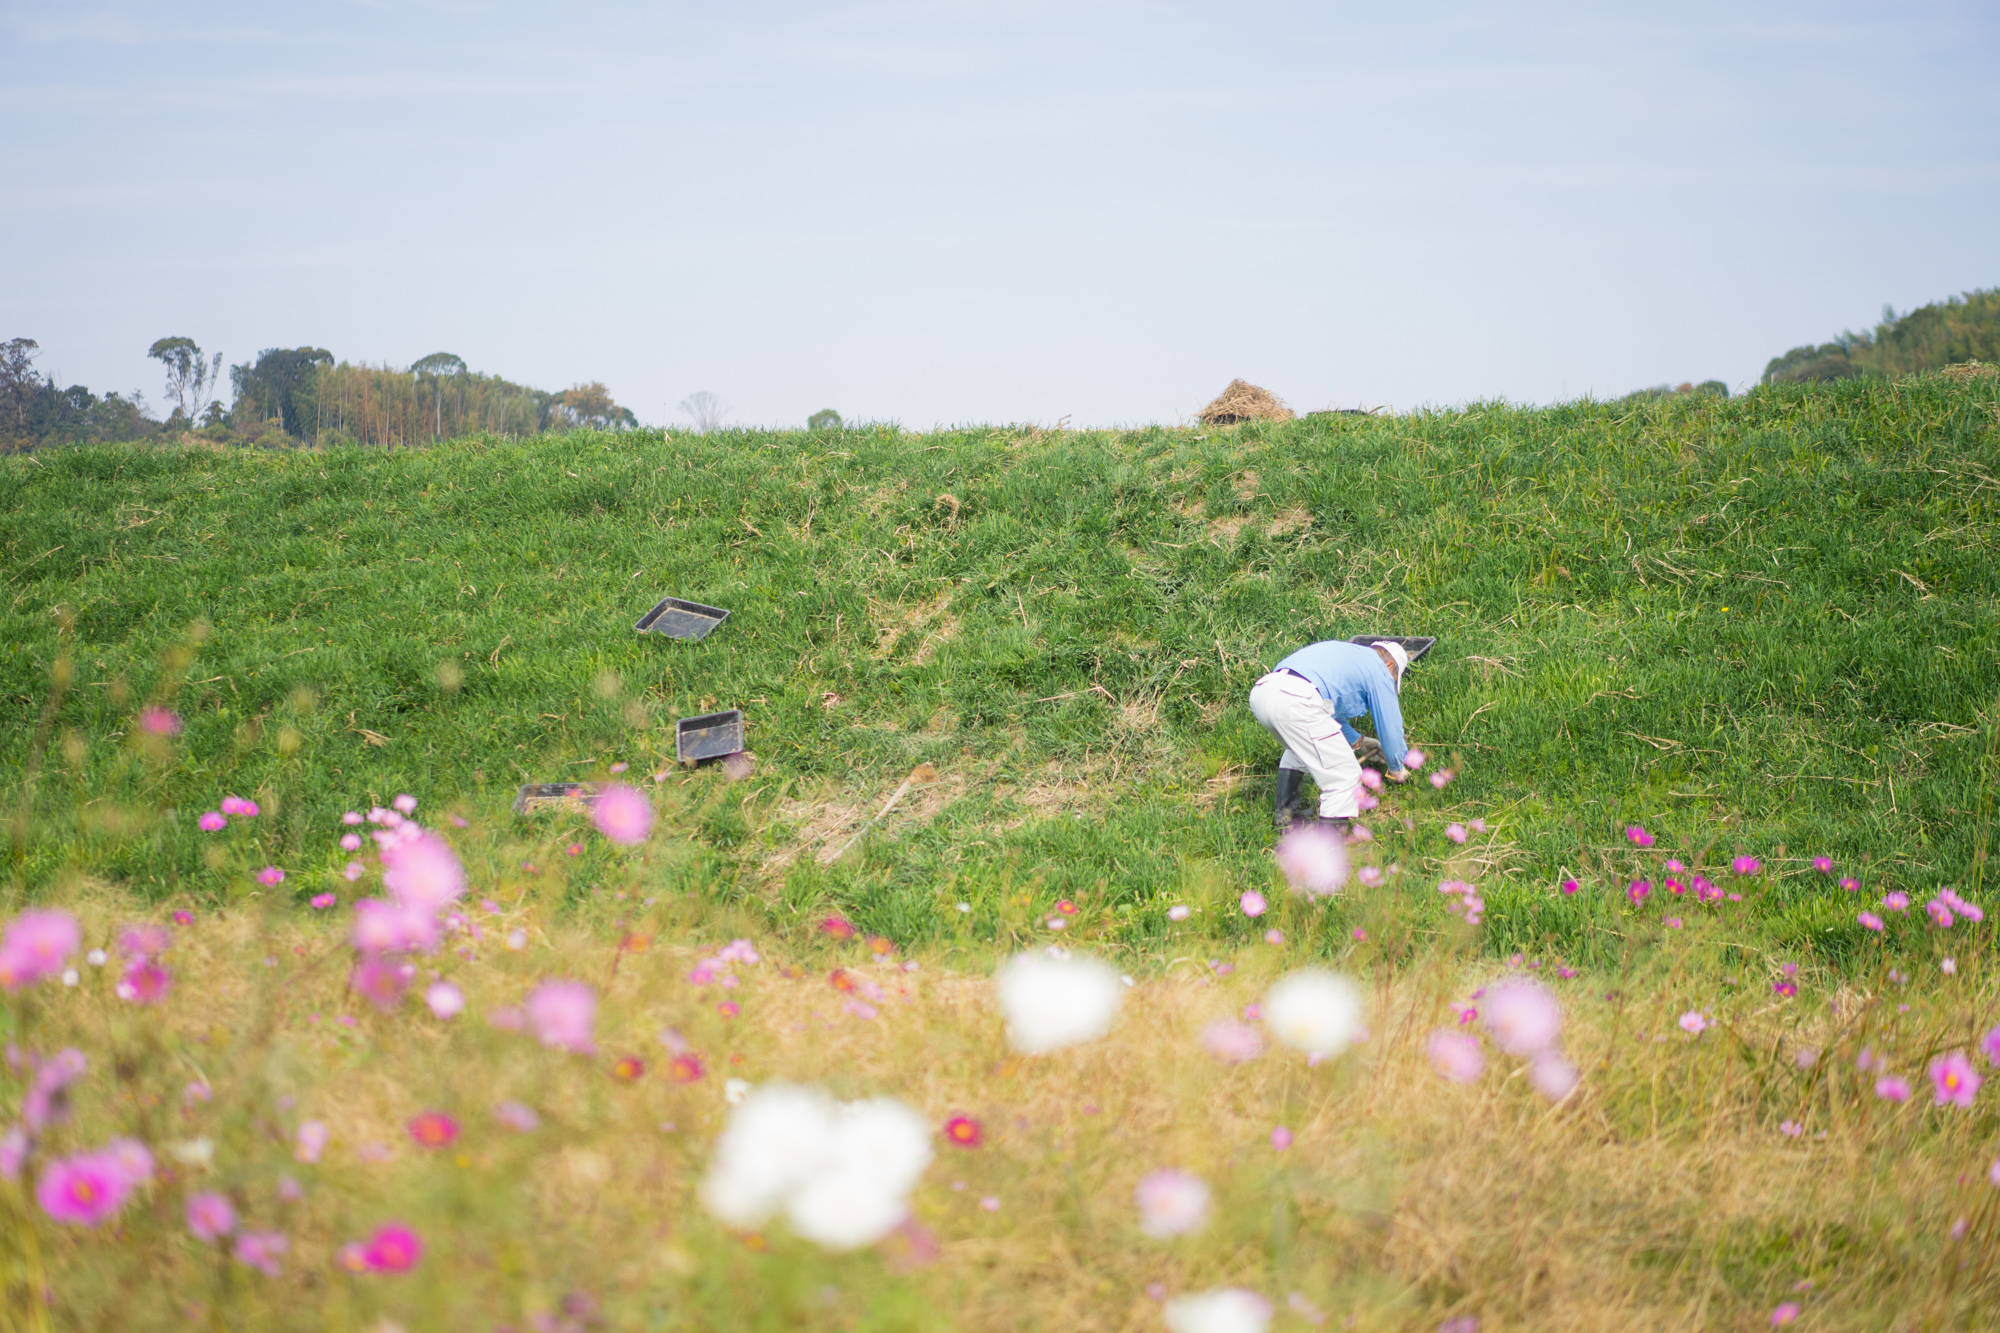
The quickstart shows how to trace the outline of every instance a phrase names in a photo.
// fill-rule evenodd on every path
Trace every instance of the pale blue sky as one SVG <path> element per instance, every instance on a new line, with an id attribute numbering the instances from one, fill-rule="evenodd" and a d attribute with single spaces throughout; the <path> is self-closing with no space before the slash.
<path id="1" fill-rule="evenodd" d="M 1298 408 L 1609 396 L 1668 380 L 1719 378 L 1743 387 L 1783 350 L 2000 277 L 2000 5 L 1959 2 L 1629 5 L 1028 3 L 731 4 L 258 3 L 1 0 L 0 337 L 34 336 L 61 382 L 162 394 L 146 346 L 178 333 L 241 362 L 265 346 L 322 345 L 344 359 L 401 364 L 435 350 L 542 388 L 598 377 L 650 424 L 697 388 L 721 394 L 744 423 L 795 424 L 819 407 L 906 424 L 1022 421 L 1127 424 L 1185 419 L 1235 375 L 1267 385 Z"/>

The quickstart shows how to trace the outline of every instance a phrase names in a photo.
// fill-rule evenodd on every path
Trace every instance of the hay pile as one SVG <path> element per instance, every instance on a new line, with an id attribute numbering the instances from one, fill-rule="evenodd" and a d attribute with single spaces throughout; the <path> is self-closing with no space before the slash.
<path id="1" fill-rule="evenodd" d="M 1235 378 L 1199 415 L 1204 425 L 1215 426 L 1231 425 L 1251 421 L 1290 421 L 1296 415 L 1280 400 L 1267 390 Z"/>
<path id="2" fill-rule="evenodd" d="M 1975 360 L 1946 366 L 1938 373 L 1944 377 L 1956 380 L 1968 380 L 1996 376 L 2000 376 L 2000 366 L 1985 364 Z"/>

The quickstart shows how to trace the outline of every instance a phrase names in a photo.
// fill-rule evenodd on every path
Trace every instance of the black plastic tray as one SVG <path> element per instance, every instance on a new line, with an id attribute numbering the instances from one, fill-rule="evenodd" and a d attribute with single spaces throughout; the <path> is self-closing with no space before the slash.
<path id="1" fill-rule="evenodd" d="M 512 808 L 516 815 L 530 814 L 538 810 L 556 808 L 579 810 L 588 809 L 596 800 L 602 788 L 600 784 L 588 783 L 538 783 L 519 786 Z"/>
<path id="2" fill-rule="evenodd" d="M 640 633 L 654 633 L 673 638 L 694 641 L 702 640 L 730 615 L 729 611 L 673 597 L 663 599 L 635 623 L 635 630 Z"/>
<path id="3" fill-rule="evenodd" d="M 745 750 L 745 727 L 741 709 L 730 710 L 676 720 L 677 759 L 684 764 L 697 764 L 720 759 Z"/>
<path id="4" fill-rule="evenodd" d="M 1365 646 L 1371 646 L 1380 642 L 1395 642 L 1402 646 L 1410 663 L 1414 664 L 1428 652 L 1437 641 L 1436 637 L 1375 635 L 1361 635 L 1352 637 L 1351 642 Z"/>

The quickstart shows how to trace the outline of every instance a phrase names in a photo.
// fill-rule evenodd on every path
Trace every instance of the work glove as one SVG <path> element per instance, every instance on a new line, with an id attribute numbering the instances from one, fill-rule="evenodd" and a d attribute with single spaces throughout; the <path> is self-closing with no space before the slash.
<path id="1" fill-rule="evenodd" d="M 1352 747 L 1358 761 L 1365 765 L 1371 765 L 1379 768 L 1385 766 L 1382 747 L 1378 739 L 1370 736 L 1361 736 Z"/>

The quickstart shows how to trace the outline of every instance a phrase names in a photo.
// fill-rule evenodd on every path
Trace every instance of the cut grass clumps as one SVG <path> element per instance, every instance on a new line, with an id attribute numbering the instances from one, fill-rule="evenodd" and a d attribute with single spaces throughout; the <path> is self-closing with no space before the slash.
<path id="1" fill-rule="evenodd" d="M 225 899 L 256 890 L 243 867 L 287 866 L 286 893 L 338 869 L 325 835 L 342 810 L 409 791 L 483 821 L 498 859 L 555 833 L 504 815 L 516 785 L 671 769 L 672 719 L 741 706 L 757 768 L 750 778 L 673 773 L 660 787 L 676 870 L 691 890 L 796 923 L 830 902 L 905 942 L 1034 930 L 1065 899 L 1086 931 L 1136 949 L 1162 938 L 1166 907 L 1197 885 L 1218 938 L 1247 937 L 1252 924 L 1223 910 L 1245 887 L 1269 887 L 1269 777 L 1278 749 L 1243 704 L 1256 676 L 1304 641 L 1370 632 L 1440 636 L 1405 688 L 1408 732 L 1455 781 L 1397 789 L 1372 820 L 1374 858 L 1424 893 L 1444 876 L 1478 881 L 1492 949 L 1602 949 L 1589 924 L 1623 911 L 1633 864 L 1617 830 L 1637 820 L 1710 875 L 1742 851 L 1767 868 L 1735 913 L 1747 938 L 1841 954 L 1865 942 L 1854 911 L 1889 890 L 1971 889 L 2000 666 L 1996 381 L 1939 377 L 1656 401 L 1263 423 L 1218 430 L 566 436 L 468 440 L 424 450 L 256 453 L 98 446 L 0 460 L 7 600 L 0 604 L 0 761 L 14 774 L 16 893 L 90 875 L 143 895 Z M 262 801 L 254 854 L 214 866 L 194 818 L 232 792 Z M 702 643 L 660 642 L 631 628 L 664 588 L 733 613 Z M 919 762 L 936 766 L 942 782 L 823 866 Z M 148 703 L 174 711 L 181 734 L 147 738 L 133 722 Z M 1863 887 L 1849 896 L 1807 862 L 1828 854 Z M 1441 830 L 1477 817 L 1491 830 L 1459 846 Z"/>

